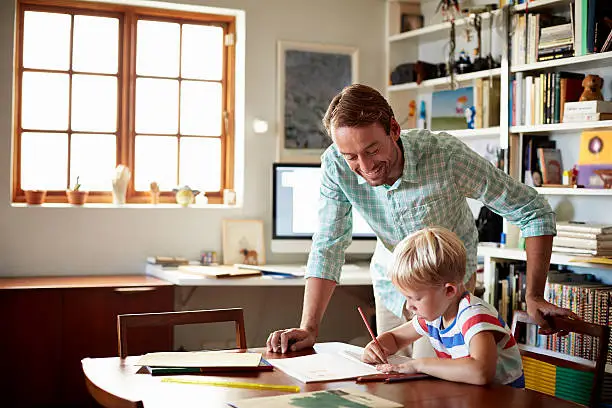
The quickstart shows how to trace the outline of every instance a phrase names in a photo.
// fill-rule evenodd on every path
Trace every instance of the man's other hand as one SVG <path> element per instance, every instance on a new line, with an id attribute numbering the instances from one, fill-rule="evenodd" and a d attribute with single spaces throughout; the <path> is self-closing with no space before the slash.
<path id="1" fill-rule="evenodd" d="M 311 347 L 315 344 L 316 336 L 314 332 L 299 328 L 292 328 L 290 329 L 278 330 L 271 333 L 268 338 L 266 344 L 268 351 L 285 353 L 289 351 L 297 351 Z"/>
<path id="2" fill-rule="evenodd" d="M 566 332 L 558 330 L 553 327 L 551 327 L 546 318 L 552 316 L 569 317 L 567 318 L 578 319 L 580 318 L 574 313 L 567 309 L 561 308 L 550 303 L 540 296 L 536 297 L 527 297 L 527 311 L 530 317 L 534 319 L 540 327 L 539 334 L 550 335 L 556 333 L 563 336 L 567 334 Z"/>

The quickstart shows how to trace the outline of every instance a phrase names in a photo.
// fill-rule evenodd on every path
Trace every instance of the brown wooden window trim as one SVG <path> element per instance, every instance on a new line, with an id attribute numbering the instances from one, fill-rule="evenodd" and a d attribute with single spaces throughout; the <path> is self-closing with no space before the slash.
<path id="1" fill-rule="evenodd" d="M 147 192 L 137 192 L 134 188 L 135 94 L 136 25 L 137 19 L 148 19 L 181 23 L 205 23 L 223 26 L 225 35 L 230 34 L 236 39 L 236 24 L 234 16 L 197 13 L 170 9 L 157 9 L 108 3 L 99 3 L 63 0 L 19 0 L 17 7 L 17 27 L 15 41 L 15 65 L 14 69 L 16 94 L 14 100 L 14 132 L 12 194 L 13 202 L 25 202 L 25 195 L 21 187 L 21 102 L 22 96 L 21 77 L 24 70 L 22 62 L 24 23 L 24 11 L 42 11 L 99 16 L 110 16 L 118 18 L 120 26 L 119 39 L 119 67 L 117 75 L 119 84 L 118 103 L 117 152 L 117 164 L 124 164 L 133 171 L 127 193 L 127 203 L 149 203 L 149 196 Z M 223 98 L 223 122 L 221 136 L 221 187 L 219 192 L 208 192 L 209 203 L 216 204 L 222 203 L 222 189 L 233 188 L 234 169 L 235 43 L 231 45 L 226 45 L 224 55 L 224 71 L 221 79 Z M 112 203 L 111 192 L 94 192 L 89 193 L 88 203 Z M 57 203 L 67 203 L 65 191 L 48 191 L 46 202 Z M 174 193 L 165 191 L 160 194 L 160 203 L 175 203 Z"/>

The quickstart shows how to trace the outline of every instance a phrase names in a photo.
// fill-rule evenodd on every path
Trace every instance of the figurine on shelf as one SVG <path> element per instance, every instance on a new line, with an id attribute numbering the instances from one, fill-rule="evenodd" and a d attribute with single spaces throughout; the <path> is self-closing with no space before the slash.
<path id="1" fill-rule="evenodd" d="M 427 124 L 426 119 L 426 105 L 425 101 L 422 100 L 420 104 L 419 118 L 418 119 L 417 128 L 421 129 L 425 129 Z"/>
<path id="2" fill-rule="evenodd" d="M 467 126 L 468 129 L 474 129 L 475 127 L 475 123 L 476 109 L 473 105 L 469 107 L 465 108 L 464 113 L 466 118 Z"/>
<path id="3" fill-rule="evenodd" d="M 160 190 L 159 186 L 157 182 L 154 181 L 150 183 L 150 200 L 151 204 L 159 204 Z"/>
<path id="4" fill-rule="evenodd" d="M 571 170 L 569 170 L 569 185 L 573 187 L 573 186 L 577 186 L 578 174 L 578 169 L 576 165 L 575 164 Z"/>
<path id="5" fill-rule="evenodd" d="M 462 74 L 472 72 L 473 66 L 470 58 L 465 51 L 466 50 L 461 50 L 460 54 L 459 52 L 459 57 L 456 63 L 457 71 L 457 73 Z"/>
<path id="6" fill-rule="evenodd" d="M 592 75 L 590 74 L 585 77 L 582 83 L 584 90 L 579 100 L 580 101 L 604 100 L 601 90 L 604 80 L 597 75 Z"/>

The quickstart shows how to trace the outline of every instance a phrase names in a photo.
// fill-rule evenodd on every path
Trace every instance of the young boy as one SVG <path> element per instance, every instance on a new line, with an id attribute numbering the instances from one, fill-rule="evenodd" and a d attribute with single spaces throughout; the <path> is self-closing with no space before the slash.
<path id="1" fill-rule="evenodd" d="M 390 273 L 391 280 L 406 298 L 406 308 L 414 314 L 413 320 L 382 334 L 377 338 L 382 350 L 372 341 L 366 347 L 363 358 L 365 362 L 381 364 L 376 367 L 383 372 L 397 371 L 407 373 L 423 373 L 447 380 L 480 385 L 493 383 L 510 385 L 519 388 L 524 388 L 524 378 L 521 357 L 512 333 L 495 308 L 468 292 L 463 283 L 466 267 L 466 252 L 462 243 L 455 234 L 447 229 L 437 227 L 420 230 L 401 241 L 394 250 Z M 388 356 L 409 345 L 422 336 L 428 336 L 438 358 L 420 358 L 401 365 L 382 364 Z"/>

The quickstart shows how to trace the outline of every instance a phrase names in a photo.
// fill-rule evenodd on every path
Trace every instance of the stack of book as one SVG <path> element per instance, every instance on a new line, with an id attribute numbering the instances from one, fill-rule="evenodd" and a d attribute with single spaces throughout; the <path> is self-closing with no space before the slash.
<path id="1" fill-rule="evenodd" d="M 538 46 L 538 61 L 543 61 L 553 59 L 574 56 L 573 28 L 571 23 L 565 23 L 541 28 Z"/>
<path id="2" fill-rule="evenodd" d="M 612 256 L 612 225 L 607 224 L 587 223 L 568 221 L 570 222 L 557 222 L 557 235 L 553 240 L 553 251 L 596 256 Z"/>
<path id="3" fill-rule="evenodd" d="M 563 122 L 580 122 L 606 120 L 612 120 L 612 102 L 608 101 L 598 101 L 594 100 L 592 101 L 570 102 L 565 102 L 563 118 Z"/>

